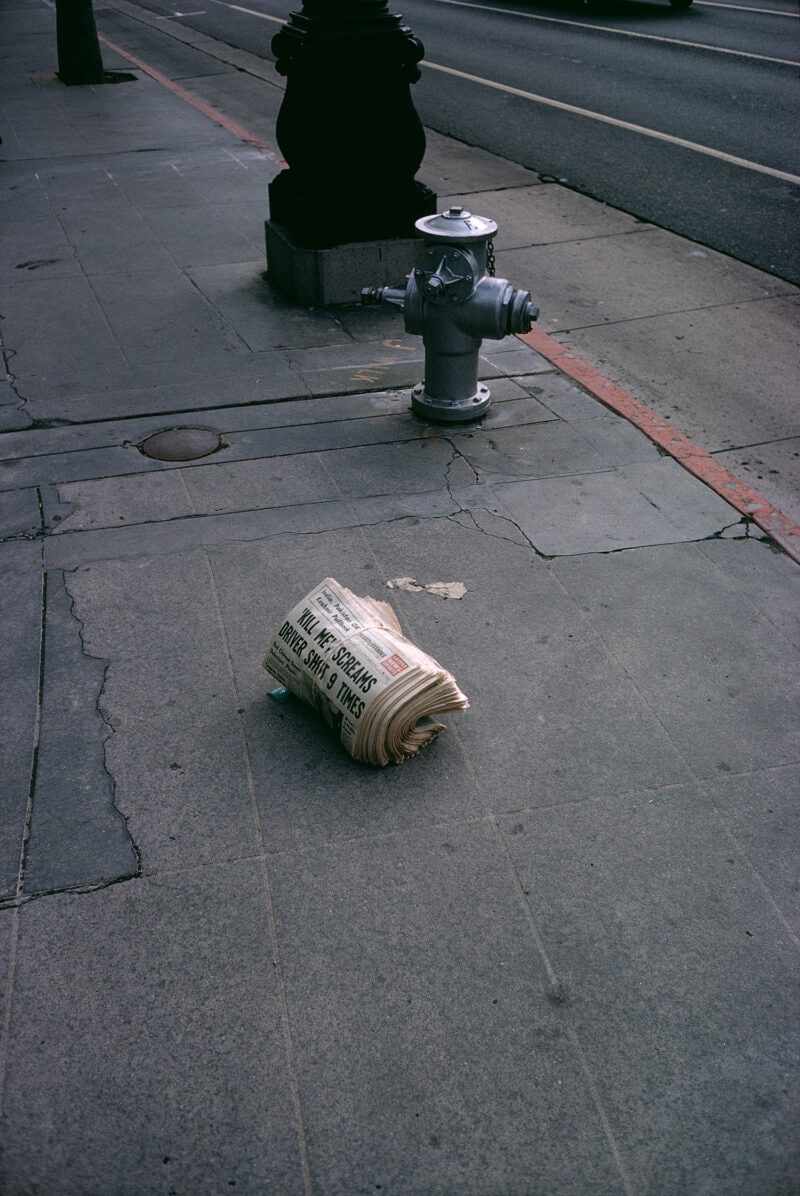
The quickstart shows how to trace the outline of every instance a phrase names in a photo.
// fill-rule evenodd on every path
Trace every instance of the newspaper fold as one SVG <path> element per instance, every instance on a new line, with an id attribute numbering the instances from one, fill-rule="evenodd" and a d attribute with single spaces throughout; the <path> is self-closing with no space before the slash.
<path id="1" fill-rule="evenodd" d="M 360 598 L 331 578 L 324 579 L 290 611 L 273 640 L 263 663 L 266 670 L 287 688 L 316 709 L 339 734 L 342 744 L 353 758 L 375 765 L 404 762 L 446 729 L 433 715 L 467 709 L 468 701 L 449 672 L 405 637 L 390 605 L 368 597 Z"/>

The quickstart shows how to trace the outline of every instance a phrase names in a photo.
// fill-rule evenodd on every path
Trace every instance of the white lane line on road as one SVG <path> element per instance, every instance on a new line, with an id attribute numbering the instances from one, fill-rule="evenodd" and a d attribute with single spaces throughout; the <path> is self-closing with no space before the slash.
<path id="1" fill-rule="evenodd" d="M 283 25 L 287 23 L 285 17 L 278 17 L 265 13 L 261 11 L 255 10 L 222 0 L 210 0 L 210 2 L 244 14 L 249 15 Z"/>
<path id="2" fill-rule="evenodd" d="M 230 3 L 223 5 L 228 8 L 248 15 L 252 15 L 260 18 L 282 24 L 286 23 L 285 18 L 280 18 L 261 12 Z"/>
<path id="3" fill-rule="evenodd" d="M 437 0 L 437 3 L 466 8 L 471 8 L 514 16 L 524 19 L 569 26 L 596 32 L 604 32 L 627 37 L 730 55 L 776 64 L 800 67 L 800 61 L 771 57 L 741 50 L 726 48 L 704 43 L 600 25 L 594 22 L 579 21 L 524 12 L 488 4 L 472 3 L 467 0 Z"/>
<path id="4" fill-rule="evenodd" d="M 628 37 L 731 55 L 774 64 L 800 67 L 800 61 L 771 57 L 750 52 L 716 46 L 709 44 L 603 26 L 597 24 L 528 13 L 475 3 L 469 3 L 465 0 L 437 0 L 437 2 L 462 7 L 479 9 L 540 21 L 582 28 L 595 32 L 600 31 Z M 286 24 L 286 19 L 232 3 L 227 0 L 209 0 L 213 4 L 275 23 Z M 718 7 L 741 7 L 735 5 L 709 4 Z M 768 12 L 770 10 L 751 10 L 746 11 Z M 797 14 L 773 14 L 793 16 Z M 697 0 L 704 4 L 708 0 Z M 195 14 L 174 14 L 178 16 Z"/>
<path id="5" fill-rule="evenodd" d="M 530 92 L 439 64 L 424 60 L 421 67 L 434 70 L 524 99 L 655 139 L 794 184 L 800 185 L 800 177 L 771 167 L 732 155 L 722 151 L 639 125 Z"/>
<path id="6" fill-rule="evenodd" d="M 746 12 L 753 14 L 787 17 L 794 19 L 800 18 L 800 14 L 781 10 L 773 10 L 737 4 L 721 2 L 721 0 L 696 0 L 698 6 L 723 8 Z"/>

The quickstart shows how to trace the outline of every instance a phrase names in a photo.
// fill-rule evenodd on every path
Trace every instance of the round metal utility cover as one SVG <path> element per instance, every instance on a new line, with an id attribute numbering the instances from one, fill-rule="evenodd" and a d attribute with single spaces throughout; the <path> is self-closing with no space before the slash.
<path id="1" fill-rule="evenodd" d="M 153 459 L 165 461 L 189 461 L 209 455 L 220 447 L 220 438 L 218 434 L 207 429 L 193 428 L 173 428 L 152 435 L 139 444 L 140 452 Z"/>
<path id="2" fill-rule="evenodd" d="M 460 206 L 453 206 L 445 212 L 421 218 L 415 222 L 415 227 L 422 235 L 430 240 L 443 241 L 482 241 L 494 236 L 497 231 L 497 224 L 491 219 L 474 215 Z"/>

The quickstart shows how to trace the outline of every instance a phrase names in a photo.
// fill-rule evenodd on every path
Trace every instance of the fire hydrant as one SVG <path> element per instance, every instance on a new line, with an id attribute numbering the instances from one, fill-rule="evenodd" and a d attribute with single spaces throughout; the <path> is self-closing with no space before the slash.
<path id="1" fill-rule="evenodd" d="M 412 389 L 412 408 L 417 414 L 440 421 L 461 422 L 481 417 L 490 404 L 490 390 L 478 380 L 479 354 L 483 338 L 501 339 L 511 333 L 529 331 L 538 314 L 529 292 L 518 290 L 507 281 L 487 273 L 489 243 L 497 231 L 496 223 L 453 205 L 447 212 L 417 219 L 415 227 L 425 240 L 413 271 L 408 277 L 405 289 L 387 287 L 362 289 L 362 303 L 387 303 L 403 309 L 406 332 L 422 336 L 425 349 L 425 378 Z"/>

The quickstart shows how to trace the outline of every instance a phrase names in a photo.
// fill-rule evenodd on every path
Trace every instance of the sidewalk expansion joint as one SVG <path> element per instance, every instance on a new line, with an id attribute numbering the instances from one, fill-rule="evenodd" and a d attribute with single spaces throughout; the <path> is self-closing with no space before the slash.
<path id="1" fill-rule="evenodd" d="M 799 434 L 791 434 L 758 441 L 727 445 L 713 450 L 709 450 L 712 457 L 724 453 L 751 450 L 769 446 L 777 444 L 790 443 L 798 439 Z M 800 451 L 796 451 L 793 455 L 800 458 Z M 776 472 L 773 469 L 768 472 Z"/>
<path id="2" fill-rule="evenodd" d="M 746 296 L 721 302 L 702 304 L 695 307 L 684 307 L 653 312 L 640 315 L 629 315 L 611 319 L 577 323 L 571 323 L 568 327 L 558 328 L 546 334 L 554 338 L 565 337 L 577 332 L 588 331 L 594 329 L 606 329 L 668 319 L 675 317 L 689 317 L 711 311 L 755 305 L 780 299 L 794 299 L 793 290 L 777 291 L 757 296 Z M 786 287 L 790 288 L 792 284 L 786 283 Z"/>
<path id="3" fill-rule="evenodd" d="M 48 574 L 42 569 L 41 578 L 39 632 L 38 670 L 36 682 L 36 703 L 28 781 L 28 789 L 19 856 L 15 892 L 11 901 L 11 905 L 19 905 L 23 896 L 25 875 L 35 800 L 35 793 L 40 751 L 45 673 L 45 658 L 47 615 Z"/>

